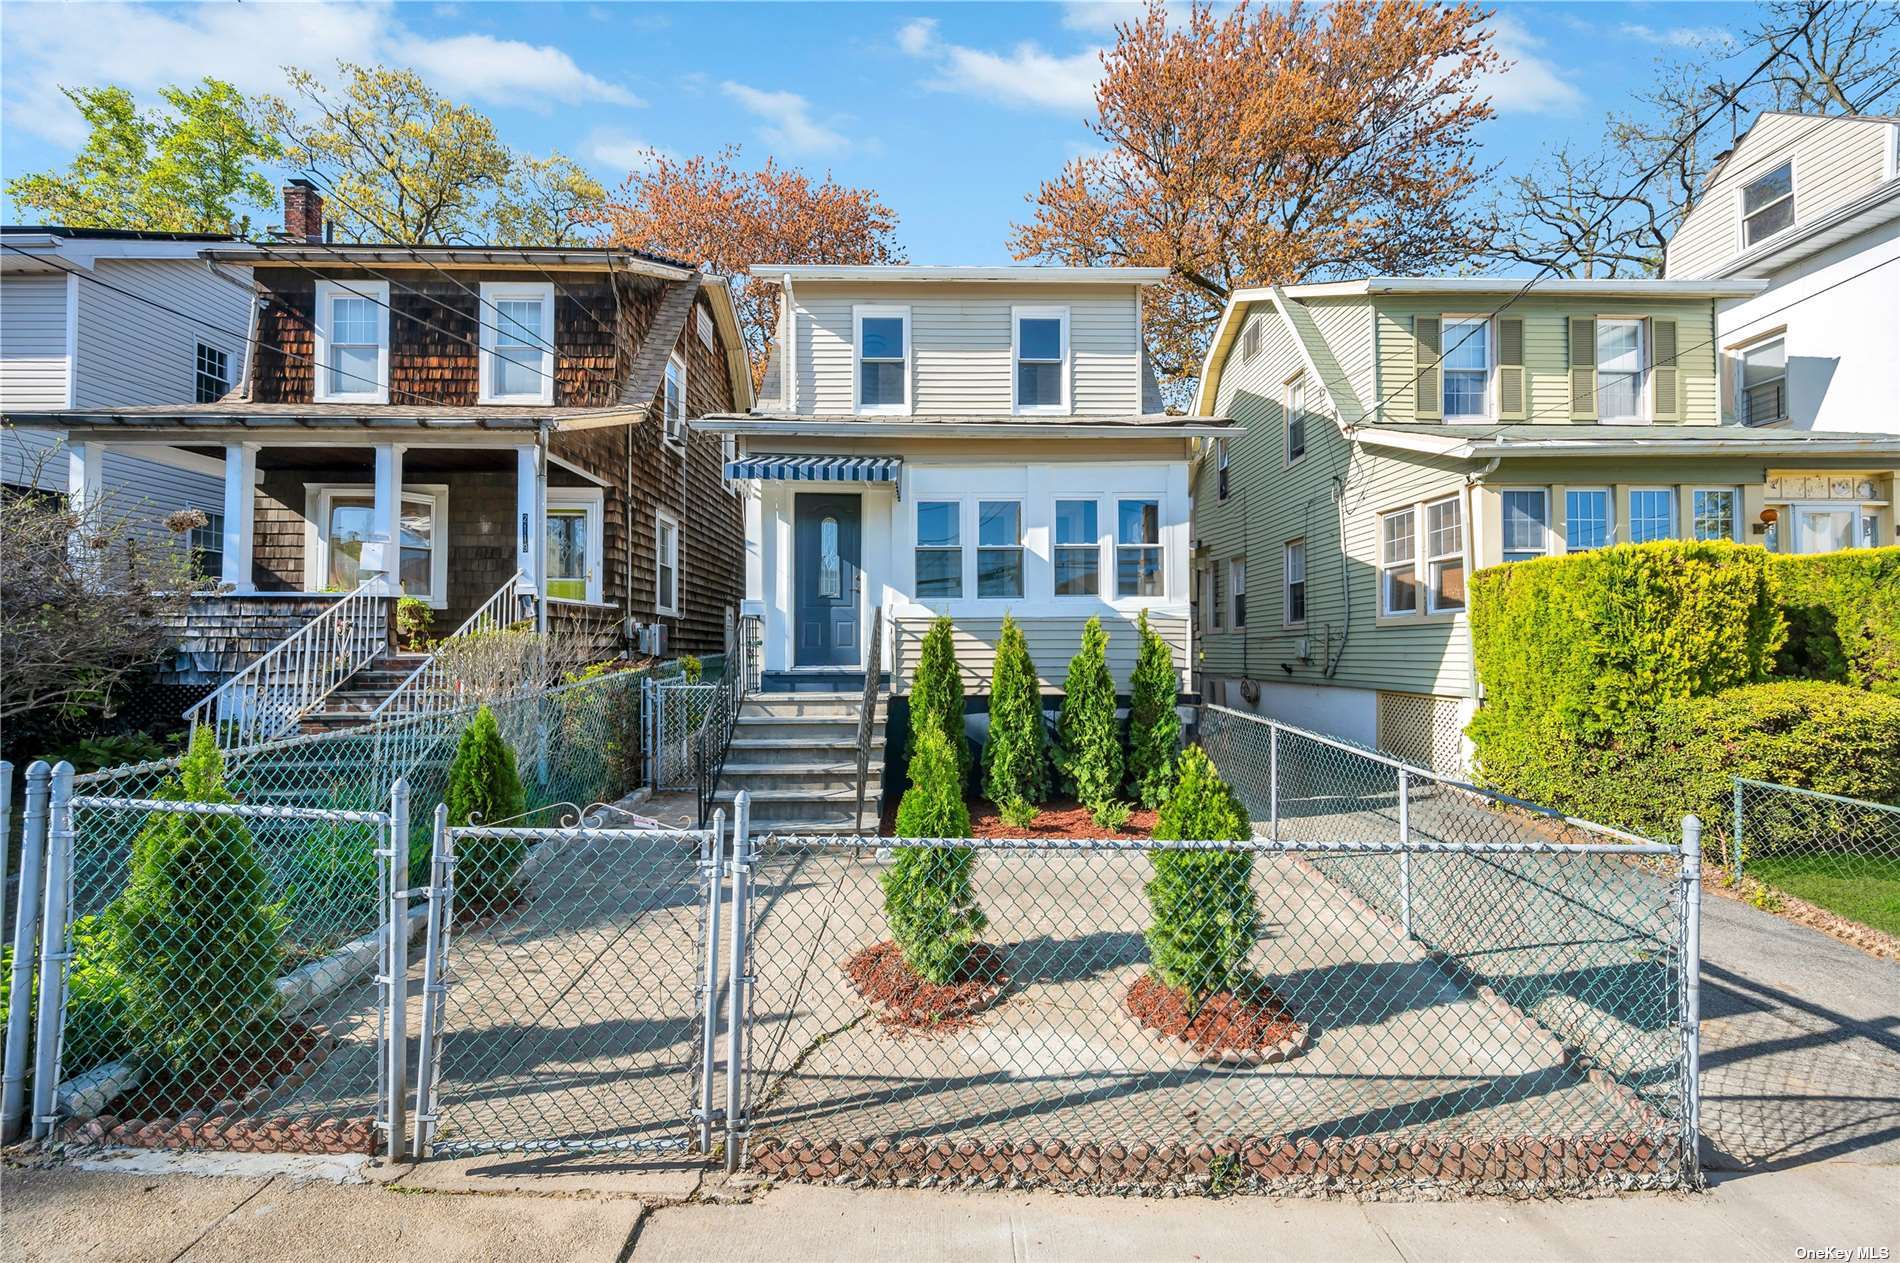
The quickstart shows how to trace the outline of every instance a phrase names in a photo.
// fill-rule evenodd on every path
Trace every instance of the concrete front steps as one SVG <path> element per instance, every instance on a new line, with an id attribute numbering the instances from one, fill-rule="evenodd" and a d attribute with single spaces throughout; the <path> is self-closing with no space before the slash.
<path id="1" fill-rule="evenodd" d="M 857 755 L 862 693 L 800 693 L 758 693 L 747 699 L 738 717 L 715 799 L 731 818 L 733 800 L 742 789 L 751 796 L 751 833 L 838 834 L 875 833 L 879 823 L 885 743 L 886 695 L 877 695 L 862 818 L 857 814 Z"/>
<path id="2" fill-rule="evenodd" d="M 427 660 L 428 655 L 417 653 L 383 653 L 329 694 L 318 709 L 305 715 L 301 722 L 301 731 L 305 733 L 332 731 L 353 727 L 366 723 L 371 715 L 405 679 Z"/>

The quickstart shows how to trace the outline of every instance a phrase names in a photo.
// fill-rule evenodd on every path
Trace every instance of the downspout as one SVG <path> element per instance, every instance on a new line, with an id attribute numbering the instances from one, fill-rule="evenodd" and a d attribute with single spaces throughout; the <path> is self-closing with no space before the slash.
<path id="1" fill-rule="evenodd" d="M 532 537 L 532 543 L 537 591 L 536 612 L 536 632 L 545 635 L 548 629 L 548 579 L 546 566 L 547 479 L 551 421 L 544 421 L 536 429 L 535 524 Z"/>

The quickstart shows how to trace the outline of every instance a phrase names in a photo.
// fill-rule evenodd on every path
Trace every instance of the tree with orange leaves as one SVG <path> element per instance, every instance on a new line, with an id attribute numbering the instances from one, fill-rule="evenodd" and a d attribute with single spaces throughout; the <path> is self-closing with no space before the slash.
<path id="1" fill-rule="evenodd" d="M 1229 295 L 1237 288 L 1384 272 L 1404 273 L 1458 264 L 1489 245 L 1467 196 L 1486 173 L 1477 164 L 1475 125 L 1493 115 L 1479 80 L 1502 65 L 1482 24 L 1486 13 L 1469 5 L 1442 7 L 1417 0 L 1342 0 L 1324 7 L 1239 5 L 1220 17 L 1198 0 L 1182 24 L 1172 26 L 1163 0 L 1150 0 L 1144 17 L 1118 27 L 1116 45 L 1104 53 L 1093 129 L 1110 148 L 1105 154 L 1078 158 L 1034 195 L 1032 221 L 1017 226 L 1011 244 L 1017 256 L 1075 265 L 1164 266 L 1172 281 L 1149 291 L 1145 319 L 1149 350 L 1173 400 L 1183 398 Z"/>
<path id="2" fill-rule="evenodd" d="M 756 385 L 763 375 L 767 350 L 778 326 L 778 285 L 746 281 L 753 263 L 885 264 L 904 261 L 895 238 L 897 216 L 872 190 L 841 185 L 827 173 L 820 182 L 769 159 L 756 171 L 738 167 L 739 149 L 734 145 L 711 158 L 700 154 L 680 160 L 654 152 L 648 165 L 634 171 L 601 213 L 611 243 L 695 262 L 734 278 L 736 305 Z"/>

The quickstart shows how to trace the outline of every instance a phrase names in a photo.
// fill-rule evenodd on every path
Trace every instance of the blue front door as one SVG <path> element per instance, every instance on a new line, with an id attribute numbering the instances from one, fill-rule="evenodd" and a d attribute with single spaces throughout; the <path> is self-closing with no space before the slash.
<path id="1" fill-rule="evenodd" d="M 796 666 L 859 666 L 862 662 L 859 627 L 861 574 L 861 500 L 857 495 L 799 494 L 795 495 L 794 624 Z"/>

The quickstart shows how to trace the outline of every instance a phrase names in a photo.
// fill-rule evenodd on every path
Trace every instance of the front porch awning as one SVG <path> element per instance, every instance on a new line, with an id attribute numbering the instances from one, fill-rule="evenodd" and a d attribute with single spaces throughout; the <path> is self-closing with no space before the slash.
<path id="1" fill-rule="evenodd" d="M 726 462 L 726 475 L 730 480 L 753 479 L 804 482 L 894 483 L 898 481 L 902 461 L 900 457 L 861 456 L 759 455 Z"/>

